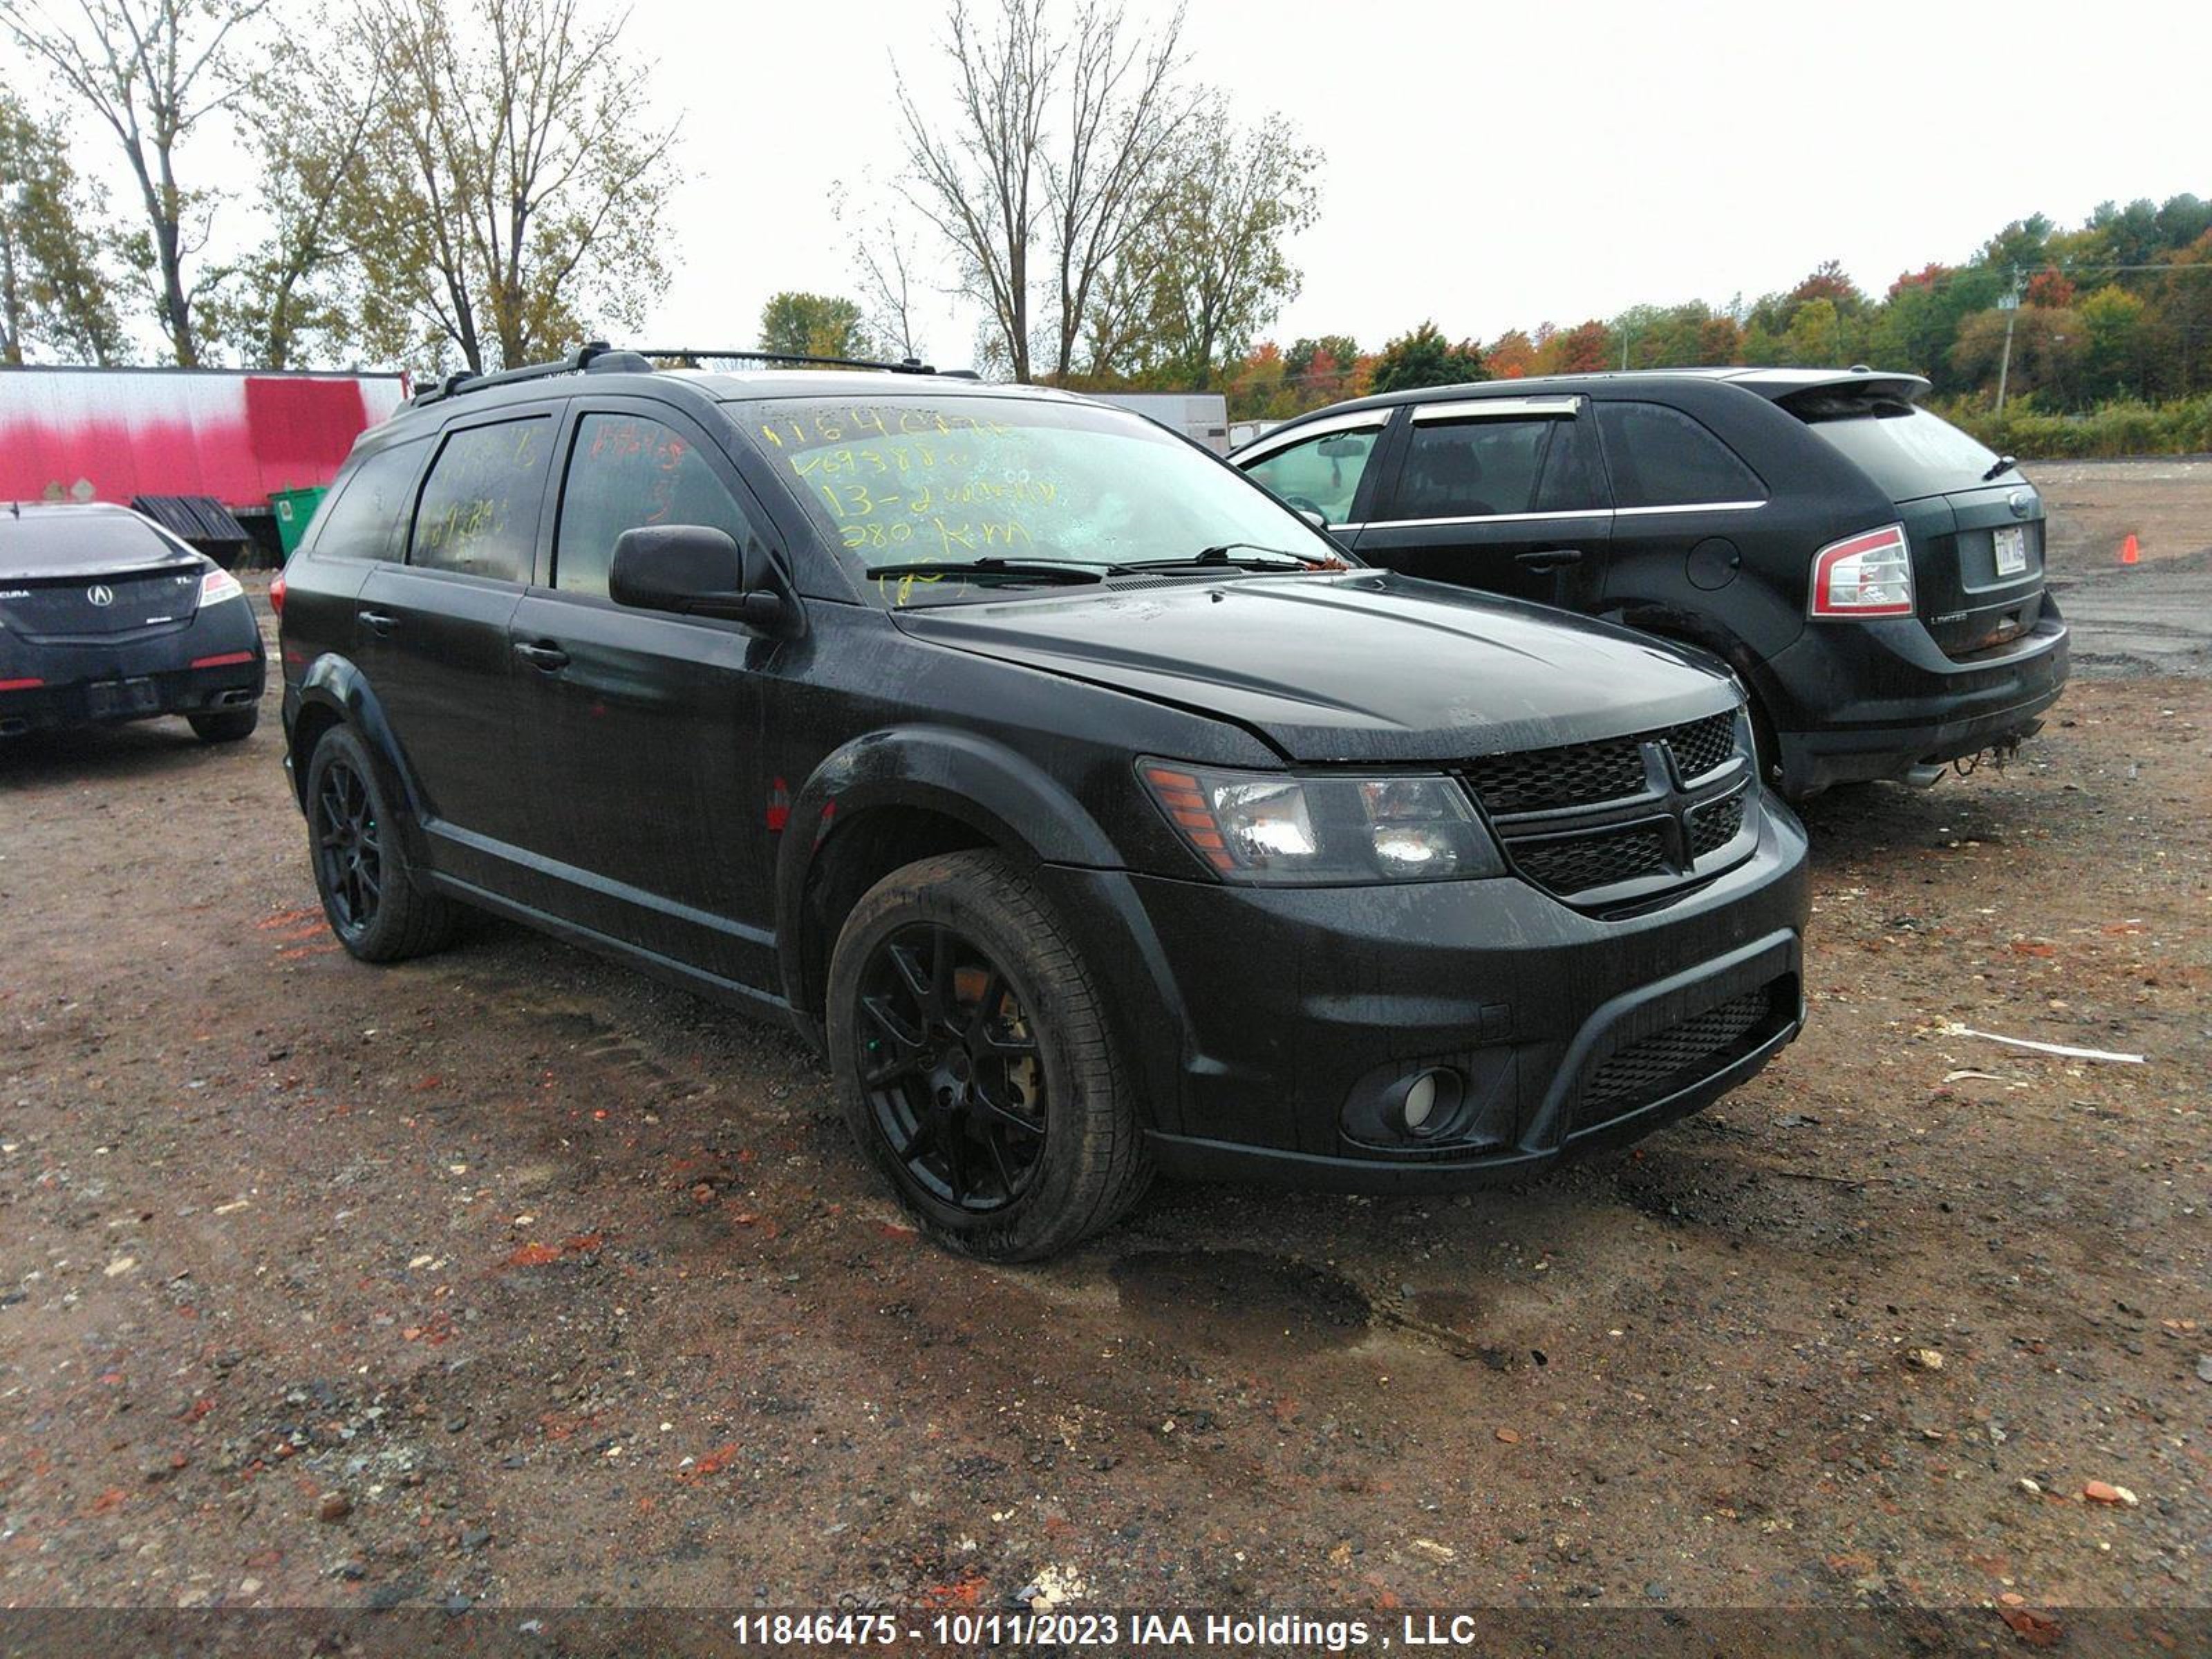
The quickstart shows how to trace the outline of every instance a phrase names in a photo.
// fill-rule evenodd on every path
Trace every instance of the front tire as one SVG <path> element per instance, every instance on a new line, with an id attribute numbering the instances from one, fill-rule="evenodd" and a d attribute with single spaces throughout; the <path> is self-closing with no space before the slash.
<path id="1" fill-rule="evenodd" d="M 896 871 L 860 899 L 841 932 L 832 960 L 826 1010 L 829 1045 L 851 1132 L 926 1231 L 949 1248 L 986 1260 L 1018 1262 L 1050 1256 L 1113 1224 L 1140 1196 L 1151 1172 L 1127 1075 L 1104 1013 L 1104 1000 L 1070 933 L 1019 866 L 999 853 L 967 851 L 931 858 Z"/>
<path id="2" fill-rule="evenodd" d="M 372 963 L 391 963 L 435 951 L 451 942 L 459 915 L 453 902 L 418 886 L 366 748 L 352 732 L 339 726 L 326 732 L 315 745 L 307 765 L 307 797 L 311 859 L 325 914 L 338 939 L 356 958 Z"/>
<path id="3" fill-rule="evenodd" d="M 186 715 L 188 724 L 195 735 L 202 743 L 216 744 L 239 742 L 250 736 L 258 726 L 260 711 L 257 704 L 242 708 Z"/>

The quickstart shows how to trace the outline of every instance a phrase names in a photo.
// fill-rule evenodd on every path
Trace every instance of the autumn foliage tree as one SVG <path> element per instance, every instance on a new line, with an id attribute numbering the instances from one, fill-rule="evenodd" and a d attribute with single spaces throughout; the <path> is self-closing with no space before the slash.
<path id="1" fill-rule="evenodd" d="M 1377 393 L 1488 380 L 1480 347 L 1469 339 L 1451 344 L 1432 320 L 1425 320 L 1413 330 L 1388 342 L 1378 357 L 1371 379 L 1370 390 Z"/>

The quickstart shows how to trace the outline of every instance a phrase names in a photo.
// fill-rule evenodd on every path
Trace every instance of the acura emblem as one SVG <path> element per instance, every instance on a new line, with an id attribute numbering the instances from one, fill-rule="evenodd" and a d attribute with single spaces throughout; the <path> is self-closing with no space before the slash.
<path id="1" fill-rule="evenodd" d="M 111 588 L 103 585 L 95 585 L 87 589 L 87 598 L 94 606 L 104 608 L 112 605 L 114 597 Z"/>

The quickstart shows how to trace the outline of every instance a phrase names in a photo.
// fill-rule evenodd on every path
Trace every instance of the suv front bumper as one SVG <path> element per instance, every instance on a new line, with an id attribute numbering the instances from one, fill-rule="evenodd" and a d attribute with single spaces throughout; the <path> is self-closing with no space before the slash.
<path id="1" fill-rule="evenodd" d="M 1917 619 L 1808 625 L 1801 638 L 1768 663 L 1765 704 L 1777 728 L 1786 792 L 1801 798 L 1835 784 L 1898 778 L 2033 732 L 2063 691 L 2069 672 L 2069 632 L 2055 603 L 2046 592 L 2037 624 L 2007 649 L 1962 662 L 1946 656 Z"/>
<path id="2" fill-rule="evenodd" d="M 1791 815 L 1768 801 L 1752 857 L 1705 885 L 1635 915 L 1605 919 L 1583 914 L 1515 878 L 1386 887 L 1263 889 L 1060 867 L 1046 872 L 1055 896 L 1100 947 L 1124 1046 L 1146 1087 L 1153 1156 L 1171 1173 L 1375 1191 L 1444 1190 L 1516 1176 L 1585 1146 L 1634 1138 L 1702 1106 L 1746 1079 L 1795 1037 L 1802 1022 L 1802 933 L 1808 906 L 1803 833 Z M 1460 1109 L 1426 1139 L 1374 1133 L 1377 1102 L 1431 1069 L 1460 1079 Z"/>

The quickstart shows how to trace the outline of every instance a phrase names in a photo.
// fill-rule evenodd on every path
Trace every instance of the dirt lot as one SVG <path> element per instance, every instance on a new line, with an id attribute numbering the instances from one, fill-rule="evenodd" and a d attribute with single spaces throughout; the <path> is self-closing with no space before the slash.
<path id="1" fill-rule="evenodd" d="M 1116 1605 L 1762 1604 L 2201 1605 L 2212 1538 L 2211 1098 L 2212 691 L 2083 640 L 2093 668 L 2016 764 L 1917 793 L 1885 787 L 1818 802 L 1809 1032 L 1753 1086 L 1640 1147 L 1518 1188 L 1459 1201 L 1389 1201 L 1171 1188 L 1115 1235 L 1050 1267 L 1007 1272 L 952 1260 L 919 1243 L 845 1146 L 824 1076 L 793 1041 L 515 928 L 484 922 L 453 953 L 395 970 L 354 965 L 322 927 L 270 719 L 244 747 L 209 751 L 166 724 L 0 752 L 0 1605 L 542 1604 L 1001 1605 L 1030 1585 Z M 2080 592 L 2110 583 L 2107 522 L 2141 482 L 2114 467 L 2068 472 L 2054 568 Z M 2129 579 L 2154 584 L 2199 569 L 2212 534 L 2212 466 L 2199 467 L 2164 542 Z M 2146 1055 L 2142 1066 L 2051 1060 L 1951 1031 L 1949 1024 Z M 2134 1503 L 2085 1502 L 2087 1482 L 2128 1488 Z"/>

